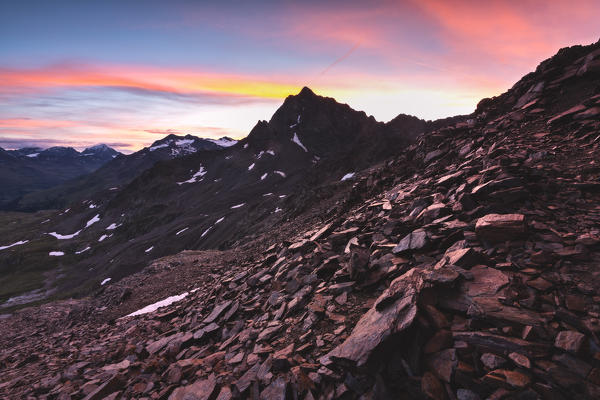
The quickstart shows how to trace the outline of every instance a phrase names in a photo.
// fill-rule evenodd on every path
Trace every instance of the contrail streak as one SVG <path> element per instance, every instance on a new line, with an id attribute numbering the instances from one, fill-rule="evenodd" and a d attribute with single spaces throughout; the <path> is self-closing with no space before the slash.
<path id="1" fill-rule="evenodd" d="M 354 46 L 328 66 L 320 73 L 320 77 L 321 76 L 327 73 L 328 71 L 341 62 L 351 55 L 359 46 L 359 44 L 355 44 Z"/>

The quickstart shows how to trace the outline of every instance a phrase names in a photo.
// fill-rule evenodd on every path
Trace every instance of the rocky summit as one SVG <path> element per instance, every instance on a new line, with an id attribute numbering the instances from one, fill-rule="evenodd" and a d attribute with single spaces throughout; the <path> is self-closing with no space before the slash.
<path id="1" fill-rule="evenodd" d="M 600 399 L 600 43 L 565 48 L 522 79 L 503 95 L 482 101 L 470 117 L 438 123 L 407 147 L 371 166 L 361 154 L 361 170 L 350 181 L 351 189 L 294 214 L 265 230 L 258 229 L 227 249 L 186 251 L 154 260 L 144 270 L 104 285 L 88 297 L 46 303 L 2 316 L 0 327 L 0 397 L 11 398 L 78 399 L 462 399 Z M 270 123 L 261 123 L 240 146 L 268 142 L 278 126 L 295 124 L 277 113 Z M 326 152 L 339 144 L 340 137 L 324 137 L 307 128 L 304 140 L 288 144 Z M 285 106 L 294 108 L 312 95 L 307 89 Z M 376 122 L 362 119 L 355 129 L 368 127 Z"/>

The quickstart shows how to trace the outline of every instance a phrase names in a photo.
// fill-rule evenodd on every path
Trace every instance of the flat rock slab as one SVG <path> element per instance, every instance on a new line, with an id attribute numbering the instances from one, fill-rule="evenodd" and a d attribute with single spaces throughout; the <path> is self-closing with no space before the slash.
<path id="1" fill-rule="evenodd" d="M 350 335 L 344 342 L 321 359 L 325 365 L 328 361 L 352 364 L 359 367 L 365 365 L 373 351 L 384 341 L 392 335 L 403 331 L 412 325 L 417 313 L 417 296 L 424 283 L 422 276 L 413 269 L 405 274 L 395 279 L 387 290 L 378 298 L 373 307 L 362 316 Z"/>
<path id="2" fill-rule="evenodd" d="M 481 240 L 493 243 L 518 239 L 524 236 L 526 230 L 525 217 L 521 214 L 489 214 L 478 219 L 476 223 L 475 229 L 477 237 Z"/>
<path id="3" fill-rule="evenodd" d="M 375 348 L 391 335 L 404 330 L 412 324 L 417 312 L 416 301 L 416 297 L 413 292 L 402 297 L 381 311 L 371 308 L 360 320 L 350 335 L 343 343 L 328 354 L 329 359 L 333 361 L 337 360 L 350 361 L 357 366 L 364 365 Z"/>
<path id="4" fill-rule="evenodd" d="M 495 295 L 501 288 L 509 283 L 508 277 L 502 272 L 496 269 L 481 265 L 477 265 L 471 268 L 470 272 L 473 277 L 473 281 L 468 281 L 464 283 L 465 291 L 468 296 L 473 297 L 485 295 Z"/>
<path id="5" fill-rule="evenodd" d="M 170 336 L 159 339 L 148 344 L 146 348 L 149 354 L 153 354 L 158 352 L 168 344 L 173 341 L 183 337 L 186 333 L 181 332 Z"/>
<path id="6" fill-rule="evenodd" d="M 216 379 L 213 373 L 207 379 L 196 381 L 195 383 L 175 389 L 169 397 L 169 400 L 206 400 L 210 399 L 214 396 L 217 389 Z"/>
<path id="7" fill-rule="evenodd" d="M 125 386 L 125 382 L 123 376 L 116 374 L 111 377 L 111 378 L 101 385 L 95 390 L 88 395 L 84 400 L 98 400 L 103 399 L 110 394 L 120 390 Z"/>
<path id="8" fill-rule="evenodd" d="M 208 324 L 214 322 L 232 303 L 233 302 L 229 300 L 222 303 L 216 306 L 215 307 L 211 313 L 203 320 L 203 324 L 204 323 Z"/>

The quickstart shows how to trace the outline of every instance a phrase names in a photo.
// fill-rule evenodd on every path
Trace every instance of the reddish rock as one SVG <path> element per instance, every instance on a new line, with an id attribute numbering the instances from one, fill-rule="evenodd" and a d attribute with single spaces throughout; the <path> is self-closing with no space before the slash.
<path id="1" fill-rule="evenodd" d="M 203 323 L 208 324 L 209 324 L 215 321 L 232 303 L 232 301 L 226 301 L 222 303 L 215 306 L 213 310 L 203 321 Z"/>
<path id="2" fill-rule="evenodd" d="M 552 283 L 540 277 L 540 278 L 535 279 L 528 281 L 527 280 L 527 285 L 532 287 L 540 291 L 546 291 L 553 287 Z"/>
<path id="3" fill-rule="evenodd" d="M 563 112 L 556 115 L 548 120 L 547 124 L 550 125 L 555 124 L 559 122 L 564 121 L 570 118 L 575 114 L 579 113 L 586 110 L 587 108 L 586 106 L 582 105 L 577 105 Z"/>
<path id="4" fill-rule="evenodd" d="M 526 230 L 524 214 L 489 214 L 478 219 L 476 223 L 475 230 L 478 238 L 481 240 L 492 243 L 510 240 L 516 240 L 524 236 Z"/>
<path id="5" fill-rule="evenodd" d="M 579 312 L 585 312 L 586 310 L 586 303 L 585 298 L 584 296 L 576 295 L 568 295 L 566 296 L 565 297 L 565 304 L 569 310 Z"/>
<path id="6" fill-rule="evenodd" d="M 430 356 L 428 363 L 431 369 L 439 378 L 448 383 L 452 381 L 453 374 L 456 367 L 458 363 L 458 361 L 455 349 L 448 349 L 437 353 Z"/>
<path id="7" fill-rule="evenodd" d="M 585 336 L 579 332 L 575 331 L 562 331 L 558 333 L 555 339 L 554 345 L 556 347 L 569 352 L 576 353 L 580 351 L 583 345 L 585 340 Z"/>
<path id="8" fill-rule="evenodd" d="M 485 367 L 489 370 L 494 370 L 499 368 L 506 364 L 506 359 L 491 353 L 484 353 L 480 358 L 481 361 Z"/>
<path id="9" fill-rule="evenodd" d="M 531 363 L 529 359 L 525 356 L 521 354 L 515 352 L 511 352 L 508 356 L 516 365 L 523 368 L 530 369 L 531 367 Z"/>
<path id="10" fill-rule="evenodd" d="M 230 400 L 234 397 L 230 388 L 226 386 L 226 387 L 221 388 L 221 389 L 218 395 L 215 400 Z"/>
<path id="11" fill-rule="evenodd" d="M 418 230 L 409 234 L 403 238 L 393 250 L 393 254 L 402 254 L 408 252 L 423 249 L 429 244 L 427 232 L 423 230 Z"/>
<path id="12" fill-rule="evenodd" d="M 424 354 L 429 354 L 434 353 L 446 348 L 451 347 L 453 342 L 452 335 L 450 331 L 444 329 L 436 332 L 433 337 L 428 340 L 423 349 Z"/>
<path id="13" fill-rule="evenodd" d="M 286 400 L 286 389 L 287 385 L 285 380 L 281 377 L 274 381 L 267 387 L 261 392 L 260 397 L 261 400 Z"/>
<path id="14" fill-rule="evenodd" d="M 509 385 L 516 388 L 523 388 L 529 385 L 531 381 L 530 377 L 520 372 L 503 369 L 498 369 L 490 372 L 487 376 L 490 378 L 501 379 Z"/>
<path id="15" fill-rule="evenodd" d="M 379 344 L 393 333 L 400 332 L 409 327 L 412 323 L 416 315 L 417 309 L 415 302 L 414 295 L 410 293 L 379 312 L 374 306 L 359 321 L 349 337 L 339 346 L 327 355 L 331 360 L 340 359 L 351 361 L 358 366 L 360 366 L 366 363 L 371 353 Z"/>
<path id="16" fill-rule="evenodd" d="M 206 379 L 199 380 L 192 384 L 175 389 L 169 397 L 169 400 L 185 400 L 189 399 L 202 400 L 208 400 L 213 398 L 218 392 L 215 375 L 212 374 Z"/>
<path id="17" fill-rule="evenodd" d="M 462 249 L 458 249 L 447 253 L 444 255 L 447 257 L 448 263 L 452 265 L 456 265 L 465 268 L 469 268 L 477 264 L 482 263 L 485 259 L 482 254 L 476 251 L 471 248 L 466 248 Z"/>
<path id="18" fill-rule="evenodd" d="M 440 380 L 436 378 L 431 372 L 426 372 L 421 379 L 421 390 L 428 398 L 436 400 L 442 400 L 446 399 L 445 389 Z"/>
<path id="19" fill-rule="evenodd" d="M 84 400 L 98 400 L 103 399 L 110 394 L 120 390 L 125 387 L 125 380 L 123 376 L 118 374 L 113 375 L 113 376 L 84 398 Z"/>

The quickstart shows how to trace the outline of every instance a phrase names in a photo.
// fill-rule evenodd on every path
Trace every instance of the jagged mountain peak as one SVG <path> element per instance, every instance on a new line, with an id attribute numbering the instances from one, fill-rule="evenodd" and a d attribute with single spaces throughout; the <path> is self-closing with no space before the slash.
<path id="1" fill-rule="evenodd" d="M 197 152 L 199 150 L 215 150 L 220 148 L 220 146 L 209 140 L 200 138 L 190 134 L 183 135 L 169 134 L 169 135 L 152 143 L 152 145 L 145 150 L 152 152 L 158 151 L 163 152 L 168 152 L 172 157 L 176 157 Z"/>
<path id="2" fill-rule="evenodd" d="M 112 150 L 115 151 L 111 147 L 105 144 L 96 144 L 98 145 L 91 146 L 85 149 L 83 152 L 95 152 L 108 150 Z"/>
<path id="3" fill-rule="evenodd" d="M 297 96 L 306 98 L 309 97 L 313 97 L 317 96 L 314 92 L 313 90 L 306 86 L 304 86 L 298 94 Z"/>
<path id="4" fill-rule="evenodd" d="M 228 137 L 223 137 L 219 139 L 202 138 L 191 134 L 179 135 L 172 133 L 159 140 L 154 141 L 150 147 L 150 149 L 154 148 L 156 149 L 161 148 L 194 145 L 203 147 L 203 150 L 216 149 L 223 147 L 227 147 L 233 144 L 237 143 L 237 141 Z"/>
<path id="5" fill-rule="evenodd" d="M 122 153 L 117 151 L 109 146 L 105 144 L 98 144 L 87 148 L 83 151 L 81 153 L 82 156 L 95 156 L 105 158 L 113 158 Z"/>
<path id="6" fill-rule="evenodd" d="M 324 150 L 335 142 L 353 140 L 348 135 L 358 134 L 362 129 L 363 124 L 371 126 L 377 124 L 376 120 L 362 111 L 356 111 L 346 104 L 340 103 L 333 98 L 317 95 L 309 87 L 304 87 L 298 94 L 288 96 L 283 103 L 276 111 L 269 121 L 262 120 L 257 122 L 248 136 L 246 142 L 253 146 L 264 147 L 264 143 L 274 140 L 281 142 L 290 140 L 295 135 L 313 143 L 317 151 Z"/>

